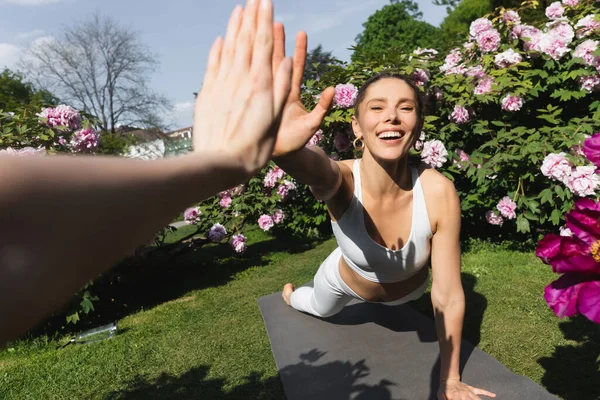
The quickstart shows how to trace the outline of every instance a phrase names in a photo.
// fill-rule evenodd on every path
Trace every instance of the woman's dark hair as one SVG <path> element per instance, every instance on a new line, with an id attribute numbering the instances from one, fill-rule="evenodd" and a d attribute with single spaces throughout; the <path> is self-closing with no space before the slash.
<path id="1" fill-rule="evenodd" d="M 416 111 L 418 120 L 413 137 L 413 143 L 411 143 L 411 147 L 412 147 L 420 135 L 424 121 L 424 104 L 420 90 L 413 82 L 410 78 L 400 74 L 388 72 L 381 72 L 369 78 L 359 89 L 357 95 L 355 102 L 354 111 L 355 116 L 358 118 L 359 114 L 359 107 L 366 95 L 368 88 L 374 83 L 383 79 L 398 79 L 406 83 L 413 91 L 416 103 Z"/>

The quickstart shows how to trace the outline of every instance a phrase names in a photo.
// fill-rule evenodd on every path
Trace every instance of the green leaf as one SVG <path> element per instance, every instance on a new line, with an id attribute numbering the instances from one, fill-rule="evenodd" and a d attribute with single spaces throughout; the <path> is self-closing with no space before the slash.
<path id="1" fill-rule="evenodd" d="M 530 226 L 529 221 L 525 218 L 523 216 L 519 215 L 516 222 L 517 228 L 517 232 L 523 233 L 527 233 L 530 232 Z"/>
<path id="2" fill-rule="evenodd" d="M 559 225 L 562 214 L 558 209 L 554 209 L 552 213 L 551 214 L 550 221 L 555 225 Z"/>
<path id="3" fill-rule="evenodd" d="M 540 201 L 542 205 L 546 203 L 548 203 L 552 205 L 554 205 L 553 194 L 551 189 L 547 188 L 548 189 L 544 189 L 540 194 Z"/>

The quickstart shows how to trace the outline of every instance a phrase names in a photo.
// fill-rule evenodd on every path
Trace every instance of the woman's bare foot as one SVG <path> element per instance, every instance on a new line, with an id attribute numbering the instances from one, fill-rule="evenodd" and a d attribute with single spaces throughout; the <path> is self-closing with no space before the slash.
<path id="1" fill-rule="evenodd" d="M 291 305 L 290 300 L 291 294 L 293 293 L 294 289 L 294 288 L 293 284 L 289 283 L 283 286 L 282 296 L 287 305 Z"/>

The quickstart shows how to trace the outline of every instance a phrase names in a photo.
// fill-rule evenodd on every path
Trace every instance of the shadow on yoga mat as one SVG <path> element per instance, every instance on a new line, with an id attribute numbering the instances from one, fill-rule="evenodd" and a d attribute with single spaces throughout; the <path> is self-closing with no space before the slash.
<path id="1" fill-rule="evenodd" d="M 296 311 L 284 303 L 279 292 L 258 299 L 287 400 L 336 400 L 346 399 L 359 400 L 435 400 L 439 379 L 439 350 L 435 328 L 433 321 L 406 305 L 391 307 L 377 304 L 352 301 L 338 314 L 325 320 Z M 461 373 L 464 382 L 496 393 L 498 400 L 543 400 L 556 398 L 531 380 L 511 372 L 491 356 L 463 340 L 461 347 Z"/>

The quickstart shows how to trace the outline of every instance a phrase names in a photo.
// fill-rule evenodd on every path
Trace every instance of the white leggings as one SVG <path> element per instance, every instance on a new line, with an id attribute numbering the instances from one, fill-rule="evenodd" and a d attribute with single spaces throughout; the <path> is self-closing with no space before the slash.
<path id="1" fill-rule="evenodd" d="M 342 255 L 339 246 L 331 253 L 321 265 L 315 275 L 313 282 L 313 287 L 309 286 L 303 286 L 296 289 L 291 296 L 291 305 L 294 309 L 324 318 L 337 314 L 350 300 L 355 299 L 366 301 L 352 290 L 342 279 L 339 272 L 339 262 Z M 428 286 L 429 278 L 413 292 L 397 300 L 390 302 L 381 302 L 381 304 L 390 305 L 398 305 L 417 299 L 422 296 Z"/>

